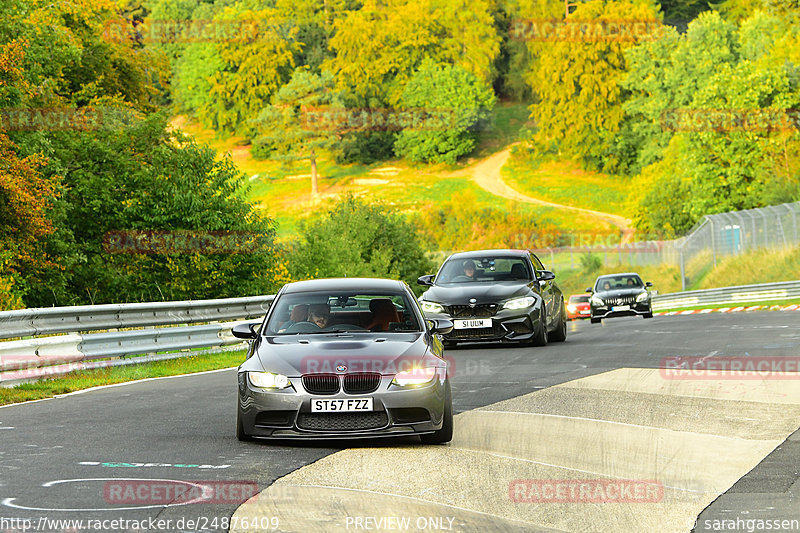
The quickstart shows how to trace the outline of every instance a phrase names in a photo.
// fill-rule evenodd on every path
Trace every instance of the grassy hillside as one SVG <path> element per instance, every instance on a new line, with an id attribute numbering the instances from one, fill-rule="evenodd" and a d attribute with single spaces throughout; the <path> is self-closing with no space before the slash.
<path id="1" fill-rule="evenodd" d="M 241 138 L 218 139 L 211 130 L 203 129 L 181 117 L 174 119 L 173 124 L 198 140 L 209 144 L 221 154 L 227 154 L 249 177 L 251 186 L 250 199 L 278 223 L 278 236 L 284 238 L 296 234 L 299 222 L 325 210 L 349 194 L 390 205 L 413 219 L 417 219 L 436 237 L 436 230 L 426 218 L 433 211 L 446 218 L 458 217 L 465 208 L 472 213 L 482 210 L 492 210 L 497 221 L 493 226 L 485 221 L 453 239 L 435 239 L 440 247 L 466 249 L 486 246 L 524 246 L 531 241 L 531 233 L 545 228 L 558 228 L 564 231 L 612 230 L 611 226 L 586 214 L 503 199 L 481 188 L 473 181 L 470 166 L 479 160 L 517 141 L 529 113 L 525 104 L 504 104 L 497 106 L 487 126 L 478 133 L 478 145 L 473 155 L 455 166 L 439 165 L 416 165 L 398 160 L 369 165 L 342 165 L 323 155 L 318 160 L 319 196 L 312 200 L 310 193 L 310 167 L 306 161 L 286 162 L 254 159 Z M 578 197 L 588 200 L 580 207 L 593 207 L 589 199 L 596 196 L 597 180 L 570 181 Z M 539 227 L 516 225 L 508 219 L 520 221 L 535 219 Z M 583 193 L 579 192 L 585 187 L 591 187 Z"/>
<path id="2" fill-rule="evenodd" d="M 716 267 L 710 267 L 703 277 L 690 286 L 689 290 L 794 280 L 800 279 L 800 247 L 779 250 L 762 250 L 718 260 Z M 583 293 L 586 287 L 590 286 L 598 275 L 624 271 L 634 271 L 639 273 L 645 281 L 650 281 L 654 284 L 653 288 L 661 293 L 679 292 L 681 288 L 680 271 L 677 265 L 656 265 L 658 266 L 635 267 L 603 266 L 600 270 L 590 273 L 577 269 L 562 269 L 557 271 L 557 281 L 566 295 Z"/>
<path id="3" fill-rule="evenodd" d="M 574 162 L 563 160 L 536 160 L 521 149 L 512 152 L 512 157 L 503 168 L 502 173 L 504 181 L 520 192 L 540 199 L 556 203 L 601 211 L 624 216 L 623 207 L 631 181 L 626 178 L 590 172 L 582 169 Z"/>

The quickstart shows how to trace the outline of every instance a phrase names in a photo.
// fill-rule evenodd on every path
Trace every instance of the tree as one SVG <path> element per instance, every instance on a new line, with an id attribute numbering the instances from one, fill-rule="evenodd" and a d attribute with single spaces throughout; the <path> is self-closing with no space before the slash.
<path id="1" fill-rule="evenodd" d="M 21 307 L 24 286 L 20 286 L 24 272 L 37 272 L 52 265 L 44 251 L 43 240 L 54 231 L 50 216 L 53 200 L 56 195 L 57 176 L 41 177 L 38 171 L 43 162 L 42 158 L 34 156 L 20 158 L 16 152 L 17 148 L 4 134 L 0 132 L 0 309 Z"/>
<path id="2" fill-rule="evenodd" d="M 644 117 L 643 135 L 649 142 L 646 164 L 631 199 L 634 222 L 639 229 L 650 231 L 660 227 L 669 227 L 678 233 L 688 230 L 702 215 L 800 199 L 800 140 L 794 112 L 800 105 L 800 82 L 797 77 L 797 66 L 789 57 L 798 46 L 797 35 L 789 30 L 790 24 L 773 15 L 758 13 L 745 21 L 737 28 L 714 13 L 702 15 L 690 24 L 687 33 L 676 38 L 677 44 L 672 50 L 661 49 L 666 56 L 658 63 L 643 61 L 653 50 L 652 44 L 634 52 L 629 86 L 634 93 L 629 108 Z M 665 80 L 654 85 L 653 79 Z"/>
<path id="3" fill-rule="evenodd" d="M 330 209 L 327 214 L 302 226 L 300 239 L 291 245 L 288 263 L 293 279 L 302 279 L 332 277 L 382 277 L 403 280 L 416 287 L 416 279 L 434 269 L 435 265 L 427 256 L 414 227 L 397 214 L 382 206 L 366 204 L 352 197 L 348 197 Z"/>
<path id="4" fill-rule="evenodd" d="M 481 120 L 487 118 L 496 102 L 493 91 L 472 74 L 461 67 L 435 64 L 432 60 L 425 60 L 405 87 L 400 102 L 400 109 L 431 117 L 421 119 L 419 124 L 403 129 L 394 144 L 397 155 L 416 161 L 455 163 L 457 158 L 472 151 L 475 145 L 474 133 L 470 130 Z"/>
<path id="5" fill-rule="evenodd" d="M 242 135 L 248 137 L 253 134 L 251 121 L 270 100 L 280 87 L 288 81 L 294 68 L 294 58 L 301 45 L 296 40 L 297 30 L 284 14 L 272 7 L 251 10 L 249 2 L 239 1 L 221 9 L 214 5 L 203 5 L 194 11 L 192 21 L 198 24 L 209 24 L 220 27 L 220 37 L 187 44 L 181 57 L 176 62 L 173 95 L 180 108 L 192 113 L 203 125 L 215 129 L 218 135 Z"/>
<path id="6" fill-rule="evenodd" d="M 289 83 L 282 87 L 275 96 L 272 104 L 262 109 L 256 122 L 258 136 L 254 141 L 254 151 L 261 156 L 272 154 L 285 159 L 294 160 L 309 160 L 311 168 L 312 197 L 318 194 L 317 158 L 321 150 L 334 148 L 341 137 L 341 132 L 345 126 L 340 117 L 346 112 L 334 90 L 334 80 L 330 73 L 315 74 L 305 69 L 298 69 L 294 73 Z"/>
<path id="7" fill-rule="evenodd" d="M 228 158 L 219 159 L 213 150 L 198 145 L 179 133 L 168 131 L 164 117 L 151 115 L 113 129 L 79 134 L 65 132 L 52 135 L 49 172 L 60 172 L 66 189 L 62 196 L 65 212 L 62 224 L 68 231 L 76 258 L 70 265 L 62 287 L 48 285 L 47 278 L 33 277 L 26 299 L 27 305 L 41 305 L 214 298 L 268 293 L 277 289 L 287 276 L 281 274 L 281 252 L 273 244 L 274 228 L 271 220 L 261 215 L 246 200 L 246 178 Z M 67 262 L 56 256 L 59 263 Z"/>
<path id="8" fill-rule="evenodd" d="M 620 160 L 608 150 L 624 119 L 623 103 L 627 95 L 620 83 L 627 70 L 625 50 L 646 39 L 656 38 L 660 32 L 660 14 L 650 2 L 634 0 L 611 2 L 594 0 L 580 4 L 567 21 L 575 23 L 567 28 L 563 37 L 555 30 L 545 35 L 542 31 L 548 27 L 543 24 L 531 26 L 529 45 L 533 59 L 528 81 L 540 101 L 533 105 L 531 118 L 537 122 L 538 130 L 534 137 L 535 146 L 540 153 L 556 150 L 583 163 L 609 171 L 615 170 Z M 633 25 L 639 22 L 644 31 L 631 31 L 624 36 L 618 27 L 616 36 L 611 32 L 620 21 Z M 585 33 L 580 29 L 583 23 L 588 28 Z"/>
<path id="9" fill-rule="evenodd" d="M 335 22 L 336 32 L 329 42 L 336 55 L 323 65 L 335 75 L 338 85 L 356 97 L 358 105 L 369 107 L 398 104 L 403 88 L 426 58 L 430 58 L 439 63 L 461 66 L 485 83 L 491 84 L 495 76 L 494 62 L 499 53 L 500 39 L 492 14 L 492 6 L 487 0 L 439 2 L 435 0 L 366 0 L 362 8 L 350 12 Z"/>

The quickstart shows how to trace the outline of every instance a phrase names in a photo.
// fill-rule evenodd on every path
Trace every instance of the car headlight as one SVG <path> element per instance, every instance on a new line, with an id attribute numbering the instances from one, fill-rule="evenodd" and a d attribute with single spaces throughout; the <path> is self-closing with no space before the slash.
<path id="1" fill-rule="evenodd" d="M 424 312 L 435 313 L 444 313 L 444 309 L 442 305 L 434 302 L 425 301 L 421 301 L 421 305 Z"/>
<path id="2" fill-rule="evenodd" d="M 399 386 L 418 386 L 426 384 L 432 381 L 436 374 L 436 367 L 428 367 L 426 368 L 414 368 L 409 370 L 398 372 L 393 379 L 392 383 Z"/>
<path id="3" fill-rule="evenodd" d="M 517 298 L 507 301 L 503 306 L 504 309 L 523 309 L 532 306 L 536 301 L 535 297 L 529 296 Z"/>
<path id="4" fill-rule="evenodd" d="M 636 299 L 636 302 L 639 303 L 647 301 L 649 297 L 649 293 L 645 291 L 639 294 Z"/>
<path id="5" fill-rule="evenodd" d="M 593 305 L 598 306 L 604 306 L 605 304 L 603 300 L 597 296 L 596 295 L 592 295 L 590 299 L 590 303 Z"/>
<path id="6" fill-rule="evenodd" d="M 288 377 L 280 374 L 265 372 L 248 372 L 248 376 L 250 381 L 255 387 L 269 389 L 284 389 L 291 385 L 291 383 Z"/>
<path id="7" fill-rule="evenodd" d="M 573 313 L 574 313 L 578 310 L 577 309 L 576 305 L 572 304 L 568 304 L 567 307 L 568 312 Z"/>

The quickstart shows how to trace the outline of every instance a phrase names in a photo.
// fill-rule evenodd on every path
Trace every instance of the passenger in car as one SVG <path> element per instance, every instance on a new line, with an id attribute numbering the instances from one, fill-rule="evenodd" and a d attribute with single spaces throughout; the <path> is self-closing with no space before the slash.
<path id="1" fill-rule="evenodd" d="M 309 305 L 305 304 L 296 304 L 292 309 L 289 320 L 281 325 L 281 329 L 277 331 L 281 333 L 286 331 L 286 329 L 299 322 L 304 322 L 308 321 Z"/>

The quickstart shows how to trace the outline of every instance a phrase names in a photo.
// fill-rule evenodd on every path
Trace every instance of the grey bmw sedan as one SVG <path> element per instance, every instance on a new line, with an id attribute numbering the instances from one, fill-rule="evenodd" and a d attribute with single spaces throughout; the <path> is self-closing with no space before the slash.
<path id="1" fill-rule="evenodd" d="M 426 320 L 413 294 L 405 283 L 391 280 L 346 278 L 303 281 L 286 285 L 279 291 L 262 324 L 240 324 L 233 328 L 234 336 L 251 340 L 246 360 L 238 369 L 237 437 L 242 441 L 254 437 L 280 439 L 349 438 L 419 435 L 424 443 L 441 443 L 451 441 L 453 418 L 448 366 L 438 335 L 448 333 L 453 325 L 449 320 Z"/>

